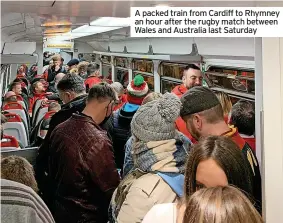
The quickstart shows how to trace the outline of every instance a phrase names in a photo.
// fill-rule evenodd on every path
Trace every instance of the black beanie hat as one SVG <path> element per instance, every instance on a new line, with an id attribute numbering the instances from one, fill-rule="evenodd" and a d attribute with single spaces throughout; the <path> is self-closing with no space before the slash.
<path id="1" fill-rule="evenodd" d="M 181 98 L 182 106 L 180 113 L 181 117 L 182 117 L 204 111 L 212 108 L 218 105 L 220 105 L 220 102 L 214 92 L 209 89 L 209 88 L 201 86 L 195 86 L 187 91 Z"/>

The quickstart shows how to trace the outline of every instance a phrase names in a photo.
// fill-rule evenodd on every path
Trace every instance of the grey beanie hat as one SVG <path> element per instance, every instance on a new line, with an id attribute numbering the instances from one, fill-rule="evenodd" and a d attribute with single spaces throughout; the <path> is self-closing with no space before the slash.
<path id="1" fill-rule="evenodd" d="M 200 86 L 195 86 L 187 91 L 182 97 L 181 100 L 182 104 L 182 108 L 180 112 L 180 114 L 182 117 L 204 111 L 212 108 L 218 105 L 220 105 L 220 102 L 217 97 L 213 91 L 206 87 Z"/>
<path id="2" fill-rule="evenodd" d="M 133 134 L 140 140 L 145 142 L 165 140 L 171 139 L 175 138 L 176 133 L 175 124 L 175 120 L 179 117 L 180 113 L 181 101 L 175 94 L 167 93 L 160 98 L 142 105 L 137 111 L 134 116 L 131 123 L 131 129 Z"/>

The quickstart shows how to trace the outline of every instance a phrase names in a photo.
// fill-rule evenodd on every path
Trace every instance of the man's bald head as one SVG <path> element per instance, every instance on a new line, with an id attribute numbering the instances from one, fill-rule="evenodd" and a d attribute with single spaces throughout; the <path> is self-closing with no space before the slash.
<path id="1" fill-rule="evenodd" d="M 66 75 L 63 73 L 58 73 L 55 77 L 55 82 L 57 83 Z"/>

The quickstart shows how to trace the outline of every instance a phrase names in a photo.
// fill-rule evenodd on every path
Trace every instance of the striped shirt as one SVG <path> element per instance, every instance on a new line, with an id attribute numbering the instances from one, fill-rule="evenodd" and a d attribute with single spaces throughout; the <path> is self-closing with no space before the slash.
<path id="1" fill-rule="evenodd" d="M 55 222 L 48 208 L 42 200 L 31 188 L 19 183 L 9 180 L 1 179 L 1 222 L 4 223 L 12 223 L 10 222 L 19 223 L 35 222 L 38 223 L 51 223 Z"/>

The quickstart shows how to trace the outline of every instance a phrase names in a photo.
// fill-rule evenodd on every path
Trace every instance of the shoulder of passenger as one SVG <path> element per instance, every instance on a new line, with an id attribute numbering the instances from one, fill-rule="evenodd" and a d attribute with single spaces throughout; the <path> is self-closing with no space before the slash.
<path id="1" fill-rule="evenodd" d="M 169 190 L 171 191 L 171 189 L 167 183 L 163 181 L 163 180 L 159 175 L 152 173 L 147 173 L 136 180 L 133 184 L 130 190 L 131 191 L 135 190 L 140 191 L 149 197 L 154 193 L 154 194 L 158 194 L 166 193 L 168 189 Z"/>

